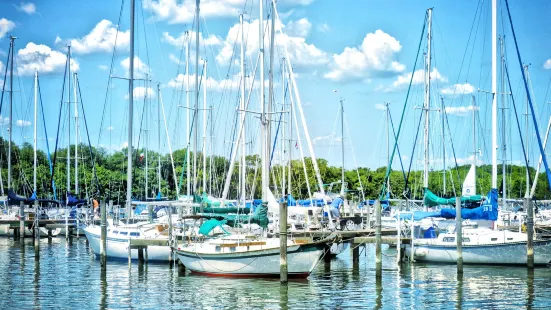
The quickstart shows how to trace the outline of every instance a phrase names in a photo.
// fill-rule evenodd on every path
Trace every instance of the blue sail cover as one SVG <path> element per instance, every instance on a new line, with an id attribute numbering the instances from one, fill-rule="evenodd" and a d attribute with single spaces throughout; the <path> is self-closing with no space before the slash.
<path id="1" fill-rule="evenodd" d="M 441 217 L 441 213 L 439 212 L 430 212 L 420 211 L 417 211 L 413 212 L 413 217 L 414 221 L 419 221 L 425 218 L 432 217 Z M 411 220 L 411 214 L 407 213 L 405 214 L 400 214 L 400 220 Z"/>
<path id="2" fill-rule="evenodd" d="M 320 207 L 325 206 L 326 202 L 322 199 L 315 199 L 295 200 L 291 194 L 287 195 L 287 200 L 288 206 L 294 206 L 311 207 L 309 206 Z M 285 198 L 281 198 L 279 202 L 285 201 Z"/>
<path id="3" fill-rule="evenodd" d="M 487 220 L 496 221 L 498 217 L 498 194 L 497 189 L 490 189 L 492 190 L 488 193 L 486 201 L 479 207 L 472 209 L 462 209 L 461 212 L 462 219 Z M 446 218 L 456 218 L 456 209 L 451 209 L 445 208 L 440 210 L 441 217 Z"/>

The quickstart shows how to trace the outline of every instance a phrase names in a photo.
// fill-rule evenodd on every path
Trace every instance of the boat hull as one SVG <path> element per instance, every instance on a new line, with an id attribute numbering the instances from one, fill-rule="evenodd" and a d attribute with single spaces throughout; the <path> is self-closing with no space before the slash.
<path id="1" fill-rule="evenodd" d="M 526 242 L 518 242 L 516 243 L 508 243 L 496 245 L 477 245 L 469 246 L 463 245 L 462 251 L 463 261 L 464 264 L 487 264 L 522 265 L 526 265 L 527 261 L 527 247 Z M 457 263 L 457 251 L 455 246 L 425 245 L 415 245 L 415 254 L 414 259 L 420 262 L 453 263 Z M 551 259 L 551 240 L 545 241 L 534 241 L 534 265 L 545 265 L 550 263 Z M 411 258 L 411 246 L 406 246 L 406 255 Z"/>
<path id="2" fill-rule="evenodd" d="M 107 236 L 106 241 L 106 254 L 109 259 L 128 259 L 128 254 L 129 238 L 115 238 Z M 168 246 L 147 246 L 147 256 L 148 261 L 169 261 L 171 254 L 171 248 Z M 95 255 L 100 255 L 100 227 L 86 227 L 84 232 Z M 138 249 L 131 249 L 131 260 L 138 260 Z"/>
<path id="3" fill-rule="evenodd" d="M 280 275 L 280 252 L 278 248 L 273 248 L 264 250 L 236 253 L 212 254 L 203 254 L 192 251 L 193 246 L 182 250 L 180 249 L 176 250 L 178 257 L 184 266 L 189 270 L 194 273 L 212 276 L 241 277 L 276 277 Z M 323 251 L 323 249 L 313 245 L 294 245 L 287 248 L 288 276 L 296 278 L 306 278 L 316 265 Z"/>

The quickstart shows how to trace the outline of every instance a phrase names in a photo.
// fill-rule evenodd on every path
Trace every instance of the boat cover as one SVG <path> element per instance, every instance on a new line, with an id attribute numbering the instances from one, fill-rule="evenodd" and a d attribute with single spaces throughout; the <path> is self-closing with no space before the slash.
<path id="1" fill-rule="evenodd" d="M 455 205 L 455 197 L 451 198 L 445 198 L 439 197 L 433 193 L 429 189 L 425 189 L 424 202 L 425 205 L 430 207 L 434 206 L 443 205 Z M 472 196 L 465 196 L 461 197 L 461 204 L 479 202 L 482 200 L 482 196 L 478 195 Z"/>
<path id="2" fill-rule="evenodd" d="M 25 205 L 29 205 L 33 203 L 36 199 L 36 193 L 33 192 L 32 196 L 28 198 L 21 196 L 17 195 L 12 189 L 8 189 L 8 204 L 11 205 L 19 205 L 22 201 Z"/>

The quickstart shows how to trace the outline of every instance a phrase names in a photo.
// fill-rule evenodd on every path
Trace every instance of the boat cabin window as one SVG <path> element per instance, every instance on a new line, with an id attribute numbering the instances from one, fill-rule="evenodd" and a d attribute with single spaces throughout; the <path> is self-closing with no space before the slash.
<path id="1" fill-rule="evenodd" d="M 120 232 L 121 235 L 128 235 L 128 232 Z"/>
<path id="2" fill-rule="evenodd" d="M 513 240 L 513 239 L 514 238 L 511 237 L 507 238 L 508 241 Z"/>
<path id="3" fill-rule="evenodd" d="M 491 238 L 491 241 L 496 241 L 499 239 L 497 238 Z"/>
<path id="4" fill-rule="evenodd" d="M 130 236 L 135 236 L 136 237 L 140 235 L 139 232 L 130 232 Z"/>
<path id="5" fill-rule="evenodd" d="M 443 242 L 455 242 L 455 237 L 444 237 L 443 240 Z"/>
<path id="6" fill-rule="evenodd" d="M 113 231 L 113 234 L 118 234 L 118 231 Z"/>
<path id="7" fill-rule="evenodd" d="M 230 252 L 236 252 L 236 247 L 230 247 Z"/>
<path id="8" fill-rule="evenodd" d="M 221 247 L 217 245 L 216 247 L 215 245 L 215 252 L 220 252 L 221 251 Z"/>
<path id="9" fill-rule="evenodd" d="M 470 238 L 463 238 L 462 241 L 465 242 L 470 242 Z"/>

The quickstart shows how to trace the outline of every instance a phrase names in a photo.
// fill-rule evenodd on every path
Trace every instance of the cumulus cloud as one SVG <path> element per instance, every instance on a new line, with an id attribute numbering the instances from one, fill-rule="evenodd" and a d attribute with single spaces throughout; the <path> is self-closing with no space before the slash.
<path id="1" fill-rule="evenodd" d="M 19 6 L 13 5 L 15 6 L 17 10 L 25 13 L 31 15 L 36 13 L 36 7 L 34 3 L 29 3 L 21 2 Z"/>
<path id="2" fill-rule="evenodd" d="M 196 40 L 195 37 L 197 32 L 193 31 L 186 31 L 181 33 L 178 37 L 171 36 L 168 32 L 164 32 L 162 36 L 162 40 L 174 46 L 178 47 L 182 47 L 185 43 L 188 38 L 191 38 L 191 44 L 190 48 L 194 48 Z M 216 46 L 222 44 L 223 39 L 218 36 L 211 34 L 205 39 L 200 31 L 199 38 L 200 46 Z"/>
<path id="3" fill-rule="evenodd" d="M 358 80 L 364 80 L 371 77 L 378 77 L 393 76 L 402 72 L 405 70 L 405 66 L 397 61 L 396 57 L 402 48 L 400 42 L 390 35 L 379 29 L 372 33 L 368 33 L 359 47 L 346 47 L 342 53 L 332 55 L 333 61 L 330 65 L 331 70 L 323 76 L 326 78 L 335 81 Z"/>
<path id="4" fill-rule="evenodd" d="M 67 60 L 66 55 L 58 51 L 53 50 L 48 46 L 40 44 L 38 45 L 30 41 L 25 48 L 21 49 L 17 52 L 17 70 L 20 75 L 34 75 L 35 71 L 43 74 L 63 72 Z M 79 65 L 77 61 L 71 58 L 71 69 L 74 73 L 79 70 Z"/>
<path id="5" fill-rule="evenodd" d="M 30 121 L 22 120 L 17 120 L 16 122 L 16 126 L 22 127 L 26 127 L 31 125 L 31 122 Z"/>
<path id="6" fill-rule="evenodd" d="M 115 44 L 119 47 L 128 47 L 130 40 L 130 30 L 118 32 L 118 28 L 111 21 L 104 19 L 99 22 L 88 34 L 80 38 L 76 38 L 65 40 L 56 37 L 56 44 L 61 43 L 70 44 L 73 52 L 77 54 L 87 54 L 99 52 L 111 52 Z"/>
<path id="7" fill-rule="evenodd" d="M 374 105 L 375 109 L 380 110 L 386 110 L 386 106 L 384 104 L 378 103 Z"/>
<path id="8" fill-rule="evenodd" d="M 312 44 L 307 43 L 305 37 L 291 35 L 287 33 L 287 27 L 278 21 L 276 24 L 276 29 L 282 29 L 283 33 L 276 32 L 275 41 L 278 46 L 285 46 L 289 54 L 290 60 L 293 65 L 300 66 L 310 66 L 327 64 L 329 60 L 327 54 Z M 217 62 L 221 64 L 228 64 L 234 52 L 234 44 L 241 42 L 240 29 L 240 25 L 235 23 L 229 30 L 220 52 L 216 57 Z M 250 22 L 244 22 L 244 27 L 246 55 L 250 57 L 257 54 L 259 49 L 259 20 L 257 19 Z M 269 46 L 269 36 L 265 36 L 264 41 L 265 46 Z M 305 31 L 297 31 L 302 34 L 305 34 Z M 307 20 L 300 23 L 304 25 Z M 266 25 L 270 28 L 270 22 Z"/>
<path id="9" fill-rule="evenodd" d="M 156 20 L 166 21 L 170 24 L 187 23 L 192 22 L 194 18 L 196 0 L 144 0 L 143 7 L 147 10 L 151 12 Z M 202 17 L 206 18 L 215 17 L 223 17 L 238 16 L 240 12 L 243 8 L 246 1 L 244 0 L 202 0 L 200 9 Z"/>
<path id="10" fill-rule="evenodd" d="M 290 21 L 285 27 L 285 33 L 286 33 L 291 36 L 306 37 L 307 37 L 310 32 L 312 26 L 310 22 L 309 22 L 307 18 L 302 18 L 296 21 Z"/>
<path id="11" fill-rule="evenodd" d="M 221 92 L 227 90 L 234 90 L 239 89 L 240 85 L 240 77 L 236 76 L 235 78 L 231 79 L 225 79 L 218 81 L 211 77 L 207 77 L 206 84 L 208 90 L 213 91 Z M 192 89 L 195 87 L 195 74 L 185 75 L 187 74 L 178 74 L 175 78 L 171 79 L 168 83 L 168 87 L 179 89 L 185 89 L 189 77 L 189 88 Z M 247 88 L 250 88 L 250 78 L 247 81 Z M 199 82 L 201 86 L 205 84 L 201 81 L 201 75 L 199 78 Z M 258 87 L 258 81 L 255 82 L 255 87 Z"/>
<path id="12" fill-rule="evenodd" d="M 9 124 L 9 119 L 10 121 L 9 117 L 3 117 L 1 114 L 0 117 L 0 126 L 4 126 Z"/>
<path id="13" fill-rule="evenodd" d="M 185 62 L 180 60 L 178 57 L 171 53 L 169 55 L 169 60 L 179 65 L 184 64 Z"/>
<path id="14" fill-rule="evenodd" d="M 338 143 L 340 143 L 342 139 L 341 137 L 337 137 L 334 132 L 330 134 L 325 136 L 321 136 L 315 137 L 312 141 L 314 145 L 319 146 L 326 146 Z"/>
<path id="15" fill-rule="evenodd" d="M 104 71 L 108 70 L 108 66 L 104 65 L 100 65 L 97 67 L 101 70 L 105 70 Z"/>
<path id="16" fill-rule="evenodd" d="M 138 56 L 134 56 L 134 78 L 144 78 L 146 73 L 151 74 L 149 66 L 143 62 L 141 60 Z M 129 76 L 130 58 L 128 57 L 123 60 L 122 60 L 120 64 L 123 69 L 125 70 L 127 78 Z"/>
<path id="17" fill-rule="evenodd" d="M 0 38 L 2 38 L 15 27 L 15 23 L 5 18 L 1 18 L 0 21 Z"/>
<path id="18" fill-rule="evenodd" d="M 472 94 L 475 90 L 473 86 L 467 83 L 463 83 L 465 84 L 455 84 L 451 86 L 444 88 L 441 90 L 441 94 L 446 95 L 459 95 Z"/>
<path id="19" fill-rule="evenodd" d="M 395 81 L 393 81 L 391 88 L 385 89 L 388 91 L 393 91 L 397 90 L 402 89 L 408 86 L 410 82 L 412 73 L 411 72 L 407 73 L 404 73 L 398 76 Z M 414 72 L 413 77 L 412 84 L 415 85 L 419 84 L 423 84 L 425 80 L 425 69 L 419 69 Z M 443 82 L 447 82 L 448 80 L 447 78 L 441 75 L 437 68 L 433 68 L 430 74 L 431 83 L 437 81 Z"/>
<path id="20" fill-rule="evenodd" d="M 148 98 L 155 98 L 156 95 L 152 88 L 148 87 L 146 87 L 138 86 L 133 89 L 133 99 L 136 100 L 142 99 L 147 95 Z M 129 99 L 128 93 L 125 97 L 125 99 Z"/>
<path id="21" fill-rule="evenodd" d="M 479 110 L 479 107 L 470 105 L 470 106 L 447 107 L 446 106 L 445 110 L 448 115 L 465 116 L 469 115 L 473 110 Z"/>
<path id="22" fill-rule="evenodd" d="M 547 70 L 551 69 L 551 59 L 549 59 L 545 61 L 544 66 L 543 64 L 544 69 L 549 69 Z"/>

